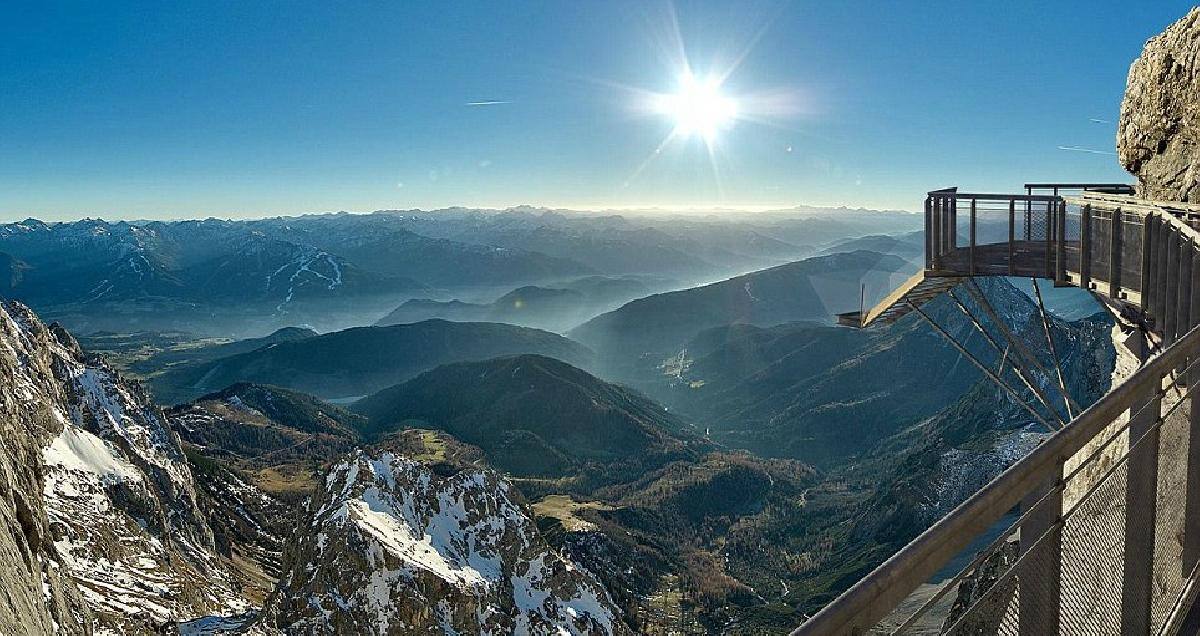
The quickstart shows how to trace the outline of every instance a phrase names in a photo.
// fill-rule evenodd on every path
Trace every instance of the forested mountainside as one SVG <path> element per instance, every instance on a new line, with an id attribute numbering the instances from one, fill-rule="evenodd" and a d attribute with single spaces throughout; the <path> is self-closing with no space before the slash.
<path id="1" fill-rule="evenodd" d="M 538 355 L 528 354 L 482 361 L 448 364 L 356 402 L 352 410 L 368 418 L 370 435 L 379 436 L 403 427 L 436 428 L 485 450 L 490 463 L 516 477 L 579 478 L 592 473 L 631 478 L 675 460 L 697 457 L 713 447 L 699 438 L 694 428 L 640 394 L 601 380 L 562 361 Z"/>
<path id="2" fill-rule="evenodd" d="M 810 323 L 789 323 L 765 327 L 743 324 L 728 325 L 701 332 L 668 357 L 640 361 L 639 375 L 629 377 L 629 381 L 710 431 L 714 439 L 767 456 L 785 456 L 820 465 L 839 464 L 872 448 L 879 440 L 915 424 L 966 391 L 980 379 L 981 373 L 915 313 L 886 329 L 855 330 Z M 1076 383 L 1068 388 L 1077 399 L 1104 386 L 1115 355 L 1110 336 L 1113 321 L 1104 313 L 1070 323 L 1050 313 L 1050 324 L 1063 373 Z M 1029 297 L 1004 279 L 981 279 L 977 284 L 1011 331 L 1038 352 L 1043 369 L 1034 372 L 1045 393 L 1057 393 L 1057 383 L 1037 307 Z M 946 296 L 932 301 L 925 311 L 992 369 L 1001 368 L 1001 358 L 1018 352 L 998 352 Z M 961 287 L 954 292 L 977 316 L 984 313 Z M 1004 376 L 1012 386 L 1023 386 L 1009 364 Z M 1005 342 L 993 324 L 985 323 L 994 342 Z"/>
<path id="3" fill-rule="evenodd" d="M 694 288 L 658 294 L 639 299 L 593 319 L 569 332 L 569 336 L 587 345 L 601 354 L 600 367 L 614 377 L 624 377 L 633 371 L 629 367 L 633 360 L 663 359 L 705 329 L 736 323 L 768 326 L 786 322 L 809 320 L 831 323 L 837 313 L 859 307 L 862 301 L 862 285 L 870 289 L 872 296 L 867 301 L 888 291 L 915 271 L 915 266 L 898 257 L 865 250 L 807 259 Z"/>
<path id="4" fill-rule="evenodd" d="M 160 400 L 171 403 L 184 401 L 238 382 L 251 382 L 288 387 L 326 398 L 361 397 L 445 363 L 529 352 L 549 355 L 583 366 L 591 366 L 592 352 L 584 346 L 553 333 L 500 323 L 462 323 L 430 319 L 421 323 L 376 327 L 359 327 L 302 339 L 273 343 L 248 352 L 201 362 L 178 365 L 151 379 L 151 386 Z"/>

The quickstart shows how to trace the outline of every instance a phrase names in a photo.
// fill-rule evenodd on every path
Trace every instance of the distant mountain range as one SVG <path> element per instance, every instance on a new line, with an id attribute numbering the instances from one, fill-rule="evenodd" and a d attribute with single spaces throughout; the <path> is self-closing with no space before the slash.
<path id="1" fill-rule="evenodd" d="M 885 235 L 871 235 L 851 238 L 834 242 L 820 251 L 818 255 L 824 255 L 865 250 L 898 256 L 914 263 L 923 262 L 925 249 L 923 230 L 905 233 Z"/>
<path id="2" fill-rule="evenodd" d="M 797 260 L 830 241 L 856 236 L 861 226 L 874 224 L 879 232 L 895 227 L 914 228 L 917 220 L 911 215 L 846 211 L 817 218 L 781 219 L 775 216 L 736 221 L 707 218 L 667 219 L 662 216 L 622 216 L 517 209 L 506 211 L 387 212 L 363 215 L 331 214 L 235 221 L 213 219 L 164 222 L 111 222 L 89 219 L 66 223 L 45 223 L 32 219 L 0 226 L 0 295 L 20 300 L 80 331 L 185 329 L 208 335 L 258 335 L 289 324 L 306 323 L 327 331 L 372 321 L 413 297 L 478 303 L 480 295 L 490 300 L 515 287 L 535 285 L 564 289 L 562 282 L 594 275 L 667 277 L 688 284 Z M 804 234 L 796 228 L 812 226 L 814 241 L 797 243 L 782 235 Z"/>

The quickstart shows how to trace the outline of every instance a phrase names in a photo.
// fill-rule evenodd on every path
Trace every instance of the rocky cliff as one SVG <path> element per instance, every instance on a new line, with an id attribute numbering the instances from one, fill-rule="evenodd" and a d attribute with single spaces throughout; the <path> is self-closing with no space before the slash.
<path id="1" fill-rule="evenodd" d="M 297 531 L 285 559 L 287 567 L 270 614 L 279 627 L 290 633 L 321 634 L 363 633 L 582 634 L 626 633 L 607 592 L 590 574 L 549 547 L 505 480 L 489 470 L 468 466 L 450 470 L 447 464 L 437 464 L 437 469 L 379 448 L 358 451 L 333 468 L 309 504 L 311 522 Z"/>
<path id="2" fill-rule="evenodd" d="M 1140 194 L 1147 198 L 1161 200 L 1200 201 L 1200 162 L 1195 161 L 1200 149 L 1200 101 L 1195 97 L 1200 91 L 1200 8 L 1194 8 L 1187 15 L 1147 42 L 1141 55 L 1131 66 L 1125 96 L 1122 104 L 1117 139 L 1117 148 L 1121 164 L 1140 179 Z"/>
<path id="3" fill-rule="evenodd" d="M 50 357 L 43 354 L 57 341 L 22 305 L 0 307 L 0 372 L 4 380 L 0 396 L 0 488 L 0 597 L 0 634 L 38 634 L 49 633 L 90 634 L 91 615 L 55 546 L 45 505 L 42 498 L 42 448 L 61 433 L 65 426 L 63 413 L 52 404 L 63 399 L 62 394 L 48 386 L 45 380 L 53 376 Z"/>
<path id="4" fill-rule="evenodd" d="M 176 436 L 140 388 L 125 381 L 100 361 L 86 357 L 68 333 L 56 327 L 46 327 L 23 304 L 0 303 L 0 372 L 5 380 L 0 390 L 0 553 L 0 634 L 83 633 L 156 633 L 196 619 L 245 613 L 250 607 L 215 548 L 213 534 L 197 503 L 196 486 Z"/>

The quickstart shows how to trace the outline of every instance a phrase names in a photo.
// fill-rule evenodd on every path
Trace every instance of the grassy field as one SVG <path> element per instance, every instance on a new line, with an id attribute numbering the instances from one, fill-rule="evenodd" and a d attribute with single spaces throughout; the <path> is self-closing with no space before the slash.
<path id="1" fill-rule="evenodd" d="M 435 463 L 445 461 L 447 450 L 447 445 L 439 436 L 435 431 L 422 430 L 418 432 L 420 441 L 423 447 L 423 451 L 412 456 L 413 460 L 429 463 Z"/>
<path id="2" fill-rule="evenodd" d="M 146 378 L 160 373 L 173 365 L 189 362 L 202 350 L 232 342 L 229 338 L 205 338 L 181 332 L 140 332 L 123 334 L 102 332 L 78 337 L 81 345 L 86 350 L 100 355 L 123 372 L 136 377 Z"/>
<path id="3" fill-rule="evenodd" d="M 575 515 L 582 510 L 613 510 L 611 506 L 595 501 L 577 502 L 567 495 L 547 495 L 533 505 L 533 510 L 536 516 L 543 517 L 551 517 L 559 520 L 568 532 L 595 530 L 596 525 Z"/>

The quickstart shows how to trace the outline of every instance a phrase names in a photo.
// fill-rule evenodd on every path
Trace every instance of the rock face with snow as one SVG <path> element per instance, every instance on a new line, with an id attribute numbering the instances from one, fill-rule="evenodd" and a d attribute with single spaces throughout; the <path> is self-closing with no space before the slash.
<path id="1" fill-rule="evenodd" d="M 548 547 L 509 484 L 495 473 L 475 467 L 452 469 L 442 463 L 436 470 L 388 451 L 385 447 L 358 451 L 330 471 L 322 487 L 309 503 L 311 525 L 300 529 L 285 559 L 287 567 L 270 614 L 279 627 L 290 633 L 605 634 L 628 633 L 607 593 L 589 573 Z"/>
<path id="2" fill-rule="evenodd" d="M 0 504 L 0 634 L 41 634 L 54 632 L 57 627 L 67 634 L 88 634 L 91 614 L 55 547 L 46 508 L 42 498 L 42 449 L 62 431 L 61 412 L 55 410 L 45 398 L 48 391 L 57 399 L 63 397 L 44 382 L 52 374 L 49 356 L 44 354 L 55 340 L 22 306 L 0 307 L 0 374 L 4 378 L 0 399 Z"/>
<path id="3" fill-rule="evenodd" d="M 1200 79 L 1200 8 L 1194 8 L 1187 15 L 1147 42 L 1141 55 L 1130 67 L 1126 92 L 1121 108 L 1117 145 L 1121 165 L 1139 178 L 1143 197 L 1161 200 L 1200 201 L 1200 162 L 1196 161 L 1200 146 Z"/>
<path id="4" fill-rule="evenodd" d="M 53 633 L 55 624 L 68 633 L 99 633 L 154 633 L 200 616 L 241 612 L 249 608 L 214 549 L 213 535 L 197 503 L 195 485 L 178 440 L 143 392 L 97 360 L 86 358 L 70 335 L 56 327 L 46 328 L 28 308 L 16 303 L 0 304 L 0 368 L 6 380 L 0 393 L 0 427 L 4 442 L 0 451 L 0 548 L 0 587 L 10 603 L 0 603 L 0 633 Z"/>

